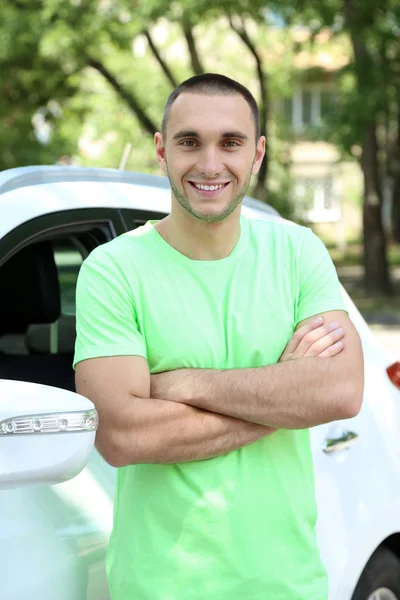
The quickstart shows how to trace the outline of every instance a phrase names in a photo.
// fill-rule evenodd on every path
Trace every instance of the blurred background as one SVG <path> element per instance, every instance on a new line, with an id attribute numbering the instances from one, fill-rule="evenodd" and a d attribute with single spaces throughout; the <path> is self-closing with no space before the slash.
<path id="1" fill-rule="evenodd" d="M 153 134 L 159 130 L 164 103 L 172 89 L 187 77 L 204 72 L 219 72 L 236 79 L 248 87 L 259 102 L 262 132 L 268 140 L 266 159 L 250 193 L 277 208 L 282 215 L 312 227 L 328 246 L 342 282 L 370 324 L 396 333 L 400 357 L 400 0 L 252 0 L 207 1 L 127 0 L 2 0 L 0 7 L 0 170 L 26 165 L 57 164 L 121 168 L 159 174 L 153 147 Z"/>

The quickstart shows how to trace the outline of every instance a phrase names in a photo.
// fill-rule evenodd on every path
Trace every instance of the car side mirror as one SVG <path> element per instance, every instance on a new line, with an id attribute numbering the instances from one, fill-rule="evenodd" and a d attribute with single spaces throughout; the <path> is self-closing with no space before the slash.
<path id="1" fill-rule="evenodd" d="M 78 394 L 54 387 L 20 381 L 0 380 L 0 490 L 32 484 L 53 484 L 63 482 L 76 476 L 85 466 L 93 449 L 96 429 L 98 424 L 98 416 L 93 404 L 86 398 Z"/>

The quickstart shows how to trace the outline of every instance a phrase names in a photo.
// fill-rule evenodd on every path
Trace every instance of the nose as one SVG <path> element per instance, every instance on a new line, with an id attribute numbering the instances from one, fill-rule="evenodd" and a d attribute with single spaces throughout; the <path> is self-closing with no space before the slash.
<path id="1" fill-rule="evenodd" d="M 202 175 L 207 177 L 212 178 L 216 177 L 222 173 L 223 167 L 219 154 L 218 150 L 214 147 L 204 147 L 199 155 L 197 167 L 199 171 Z"/>

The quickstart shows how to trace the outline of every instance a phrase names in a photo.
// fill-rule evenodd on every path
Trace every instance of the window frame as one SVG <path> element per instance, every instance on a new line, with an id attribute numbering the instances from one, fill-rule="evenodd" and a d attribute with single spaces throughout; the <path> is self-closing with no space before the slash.
<path id="1" fill-rule="evenodd" d="M 96 227 L 108 227 L 110 240 L 125 232 L 125 224 L 119 209 L 107 208 L 86 208 L 84 209 L 76 209 L 46 214 L 25 222 L 9 232 L 0 241 L 0 267 L 15 254 L 30 244 L 59 236 L 77 234 L 90 231 Z M 96 245 L 94 240 L 93 248 Z"/>
<path id="2" fill-rule="evenodd" d="M 158 212 L 146 210 L 138 210 L 134 208 L 125 208 L 120 210 L 121 216 L 126 232 L 130 231 L 136 228 L 141 226 L 145 223 L 150 220 L 161 220 L 166 217 L 170 213 L 166 212 Z"/>
<path id="3" fill-rule="evenodd" d="M 291 96 L 286 98 L 286 102 L 290 101 L 291 106 L 290 125 L 296 133 L 301 133 L 312 127 L 320 125 L 323 119 L 321 112 L 322 105 L 321 98 L 322 92 L 331 92 L 332 96 L 335 94 L 335 86 L 330 83 L 321 82 L 319 83 L 308 83 L 298 84 L 293 88 L 293 92 Z M 304 110 L 303 95 L 305 92 L 311 94 L 311 100 L 310 123 L 304 123 Z M 283 106 L 285 117 L 289 117 L 288 112 L 285 111 L 285 103 Z"/>

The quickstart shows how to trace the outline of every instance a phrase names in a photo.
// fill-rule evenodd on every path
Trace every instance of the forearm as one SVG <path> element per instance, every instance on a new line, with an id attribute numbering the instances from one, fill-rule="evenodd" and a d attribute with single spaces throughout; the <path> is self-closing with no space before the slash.
<path id="1" fill-rule="evenodd" d="M 114 426 L 113 444 L 114 467 L 138 463 L 178 463 L 212 458 L 240 448 L 273 432 L 271 428 L 215 413 L 209 412 L 179 403 L 165 401 L 160 399 L 131 397 L 126 403 L 118 421 Z"/>
<path id="2" fill-rule="evenodd" d="M 348 375 L 339 368 L 335 358 L 324 360 L 316 358 L 305 358 L 257 368 L 226 370 L 188 369 L 182 371 L 182 385 L 178 387 L 182 396 L 177 400 L 205 410 L 218 412 L 225 415 L 277 428 L 294 429 L 306 428 L 338 419 L 350 417 L 357 413 L 363 388 L 362 365 L 357 364 L 355 368 L 356 372 Z"/>

